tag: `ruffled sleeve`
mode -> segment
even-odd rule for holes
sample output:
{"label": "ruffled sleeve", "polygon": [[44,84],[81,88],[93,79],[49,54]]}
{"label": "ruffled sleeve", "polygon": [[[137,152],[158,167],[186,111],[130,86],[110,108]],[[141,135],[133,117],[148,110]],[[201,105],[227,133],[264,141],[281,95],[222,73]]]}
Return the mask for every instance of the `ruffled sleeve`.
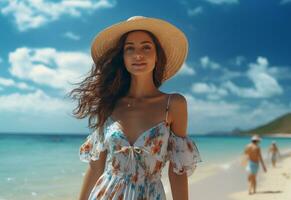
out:
{"label": "ruffled sleeve", "polygon": [[96,130],[88,136],[85,141],[81,146],[79,150],[79,154],[80,160],[84,162],[88,162],[91,160],[95,161],[99,159],[99,156],[101,152],[106,150],[107,148],[107,146],[105,140],[103,135],[103,137],[99,134],[98,130]]}
{"label": "ruffled sleeve", "polygon": [[173,170],[176,174],[180,175],[186,173],[189,177],[194,171],[198,162],[201,162],[201,160],[199,152],[196,145],[195,144],[188,136],[184,137],[180,137],[171,132],[169,137],[168,146],[168,155],[169,159],[173,166]]}

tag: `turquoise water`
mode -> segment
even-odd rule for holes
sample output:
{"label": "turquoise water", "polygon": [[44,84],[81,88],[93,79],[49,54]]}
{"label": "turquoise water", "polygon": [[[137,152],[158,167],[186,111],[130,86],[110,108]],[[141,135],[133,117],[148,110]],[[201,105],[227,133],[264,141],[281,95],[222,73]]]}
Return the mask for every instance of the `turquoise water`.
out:
{"label": "turquoise water", "polygon": [[[204,162],[213,164],[219,164],[240,159],[240,157],[243,153],[245,147],[250,141],[250,137],[225,136],[196,136],[194,138],[199,148],[202,157]],[[267,150],[273,140],[275,140],[281,151],[291,150],[291,138],[284,138],[264,137],[260,144],[262,151],[263,156],[267,157]]]}
{"label": "turquoise water", "polygon": [[[32,199],[76,199],[80,189],[84,172],[86,171],[87,164],[79,161],[78,154],[78,150],[86,136],[58,135],[10,135],[0,135],[0,200]],[[224,163],[228,163],[240,157],[246,144],[249,142],[249,138],[245,137],[200,136],[193,137],[200,151],[204,166],[209,164],[214,165],[220,165]],[[291,148],[291,139],[275,138],[281,150]],[[261,144],[264,153],[274,138],[264,138]]]}

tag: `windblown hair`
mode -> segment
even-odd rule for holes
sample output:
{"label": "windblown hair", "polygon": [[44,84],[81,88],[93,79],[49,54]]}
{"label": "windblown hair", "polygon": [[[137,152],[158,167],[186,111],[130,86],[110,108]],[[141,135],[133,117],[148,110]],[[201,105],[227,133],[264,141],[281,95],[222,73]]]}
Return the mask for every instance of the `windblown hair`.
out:
{"label": "windblown hair", "polygon": [[[128,34],[135,31],[131,31],[121,36],[121,37],[115,46],[110,49],[96,61],[94,63],[86,78],[80,82],[75,84],[80,86],[69,92],[69,96],[78,101],[78,106],[73,111],[73,115],[77,118],[81,119],[89,116],[88,126],[89,128],[102,130],[107,117],[111,115],[118,100],[126,95],[130,87],[131,77],[124,64],[123,55],[123,48]],[[164,68],[167,62],[165,53],[157,38],[150,32],[142,30],[150,36],[155,44],[157,56],[157,61],[153,73],[153,82],[158,89],[162,83],[164,72]]]}

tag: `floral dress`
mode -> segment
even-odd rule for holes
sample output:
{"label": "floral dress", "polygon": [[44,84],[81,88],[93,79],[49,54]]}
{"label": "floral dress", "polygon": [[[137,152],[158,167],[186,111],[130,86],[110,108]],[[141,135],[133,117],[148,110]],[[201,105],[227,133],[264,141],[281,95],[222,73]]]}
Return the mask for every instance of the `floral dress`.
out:
{"label": "floral dress", "polygon": [[[99,159],[100,152],[107,150],[107,157],[104,171],[97,181],[90,194],[89,200],[147,200],[165,200],[166,196],[164,190],[161,180],[161,172],[163,168],[168,160],[173,164],[173,171],[177,174],[187,173],[188,176],[192,174],[197,164],[200,160],[200,155],[194,142],[188,137],[180,137],[175,135],[170,129],[165,120],[148,129],[141,134],[132,146],[118,125],[118,123],[109,116],[104,125],[103,137],[96,131],[89,135],[84,143],[80,148],[80,159],[85,162]],[[166,119],[167,119],[170,96],[169,94],[166,112]]]}

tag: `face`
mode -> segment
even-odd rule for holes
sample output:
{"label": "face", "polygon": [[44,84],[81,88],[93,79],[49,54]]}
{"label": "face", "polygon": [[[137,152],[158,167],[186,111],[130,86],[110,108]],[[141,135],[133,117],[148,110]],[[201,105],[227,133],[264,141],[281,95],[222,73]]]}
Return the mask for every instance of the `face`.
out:
{"label": "face", "polygon": [[125,66],[128,72],[135,75],[150,74],[151,74],[155,66],[156,60],[157,59],[156,52],[156,48],[154,43],[148,33],[141,31],[136,31],[129,33],[125,41],[124,48],[123,46],[124,53],[123,55]]}

